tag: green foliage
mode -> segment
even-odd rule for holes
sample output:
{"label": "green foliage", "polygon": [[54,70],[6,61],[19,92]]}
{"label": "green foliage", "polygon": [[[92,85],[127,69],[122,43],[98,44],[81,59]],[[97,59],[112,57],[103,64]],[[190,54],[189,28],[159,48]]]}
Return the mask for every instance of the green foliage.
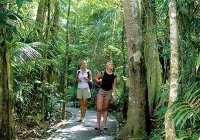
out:
{"label": "green foliage", "polygon": [[44,117],[45,116],[41,114],[37,114],[36,116],[31,115],[27,116],[27,118],[30,122],[32,120],[34,122],[40,127],[44,129],[47,129],[47,125],[44,123],[42,121]]}
{"label": "green foliage", "polygon": [[[17,0],[13,2],[6,0],[1,0],[0,5],[0,30],[6,33],[3,37],[0,32],[0,45],[5,39],[11,51],[13,76],[13,90],[16,121],[22,122],[27,118],[43,128],[42,118],[49,119],[60,112],[61,105],[64,101],[59,86],[61,77],[63,70],[63,59],[65,55],[66,45],[66,27],[67,9],[68,1],[62,0],[61,1],[59,26],[55,35],[49,31],[48,41],[46,35],[46,28],[54,29],[52,21],[48,27],[46,22],[42,25],[35,20],[37,15],[38,1],[26,0]],[[86,0],[79,3],[72,1],[69,27],[70,32],[69,37],[70,42],[68,58],[69,62],[67,81],[68,81],[67,102],[77,101],[76,96],[75,74],[80,67],[81,60],[86,59],[88,63],[88,67],[92,72],[94,78],[98,72],[104,70],[106,62],[110,60],[111,53],[114,64],[114,72],[117,76],[117,95],[119,100],[118,107],[111,102],[110,109],[115,109],[122,110],[124,101],[128,99],[128,64],[124,62],[121,45],[123,25],[123,1],[91,0]],[[192,84],[199,80],[198,74],[199,70],[200,60],[199,48],[200,44],[199,37],[200,22],[199,15],[199,6],[195,0],[190,0],[186,2],[182,0],[177,0],[179,30],[180,62],[180,87],[179,94],[181,98],[173,105],[175,115],[174,120],[177,126],[177,133],[180,138],[195,139],[198,131],[199,115],[199,83],[192,86],[187,86],[189,80]],[[157,23],[153,30],[157,35],[157,44],[163,71],[163,84],[161,89],[159,101],[156,105],[154,114],[151,116],[152,124],[151,139],[164,139],[164,115],[167,109],[169,93],[169,70],[170,54],[169,33],[168,10],[168,1],[158,0],[155,2],[157,18]],[[47,100],[45,115],[41,115],[42,94],[46,96]],[[93,88],[92,93],[92,98],[88,103],[88,107],[95,107],[95,100],[96,92]],[[51,0],[50,20],[53,21],[55,17],[53,17],[55,10],[53,6],[55,0]],[[198,102],[195,108],[189,106]],[[125,61],[127,61],[127,56],[125,52]],[[48,76],[44,77],[44,70]],[[126,44],[124,51],[127,52]],[[123,75],[126,80],[121,79]],[[3,5],[7,5],[6,9]],[[114,18],[116,13],[116,19]]]}
{"label": "green foliage", "polygon": [[174,119],[173,119],[177,127],[181,130],[186,129],[190,129],[192,134],[196,132],[199,126],[198,127],[198,123],[200,119],[200,100],[199,102],[200,96],[200,89],[197,88],[200,86],[199,83],[195,83],[190,86],[189,86],[188,90],[184,95],[184,96],[180,98],[177,102],[174,103],[171,107],[173,111],[174,117]]}
{"label": "green foliage", "polygon": [[23,3],[24,0],[16,0],[17,5],[20,9],[22,7]]}
{"label": "green foliage", "polygon": [[153,115],[152,117],[151,115],[152,123],[152,127],[153,127],[150,137],[151,140],[157,140],[164,139],[165,137],[165,128],[164,123],[163,123],[165,118],[164,117],[167,110],[168,101],[169,95],[169,82],[166,83],[166,84],[161,87],[160,100],[156,107],[156,109]]}
{"label": "green foliage", "polygon": [[200,64],[200,55],[199,53],[196,63],[196,71],[198,71]]}

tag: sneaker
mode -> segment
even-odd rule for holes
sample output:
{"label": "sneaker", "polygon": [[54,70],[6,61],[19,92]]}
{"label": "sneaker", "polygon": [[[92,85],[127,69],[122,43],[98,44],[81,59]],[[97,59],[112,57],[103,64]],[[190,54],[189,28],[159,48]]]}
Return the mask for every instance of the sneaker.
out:
{"label": "sneaker", "polygon": [[82,119],[80,119],[75,122],[82,122]]}
{"label": "sneaker", "polygon": [[104,127],[104,130],[107,131],[109,129],[106,127]]}
{"label": "sneaker", "polygon": [[83,117],[81,121],[83,124],[85,121],[85,119]]}
{"label": "sneaker", "polygon": [[104,123],[104,130],[108,130],[106,123],[105,125]]}
{"label": "sneaker", "polygon": [[95,127],[95,130],[100,130],[100,127]]}

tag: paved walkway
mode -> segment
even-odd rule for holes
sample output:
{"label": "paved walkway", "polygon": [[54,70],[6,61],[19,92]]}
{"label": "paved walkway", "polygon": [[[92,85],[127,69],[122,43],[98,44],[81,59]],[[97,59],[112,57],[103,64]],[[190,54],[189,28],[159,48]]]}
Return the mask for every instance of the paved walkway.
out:
{"label": "paved walkway", "polygon": [[66,125],[59,129],[54,133],[52,135],[48,140],[114,140],[118,131],[117,123],[115,119],[110,115],[109,114],[107,124],[108,130],[109,131],[104,131],[102,127],[101,126],[101,130],[94,130],[94,129],[96,125],[96,111],[92,110],[87,110],[85,122],[84,123],[76,122],[80,117],[80,113],[78,108],[69,108],[66,110],[74,114],[73,115],[72,118],[68,121]]}

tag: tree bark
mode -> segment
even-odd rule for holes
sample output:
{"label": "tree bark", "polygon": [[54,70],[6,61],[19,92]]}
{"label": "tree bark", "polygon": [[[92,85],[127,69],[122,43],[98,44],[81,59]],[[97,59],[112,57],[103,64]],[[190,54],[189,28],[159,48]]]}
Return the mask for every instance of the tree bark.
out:
{"label": "tree bark", "polygon": [[[47,47],[49,39],[49,35],[50,21],[50,13],[51,7],[50,0],[47,0],[47,12],[48,10],[47,17],[47,22],[45,34],[45,41],[46,45],[45,46],[44,59],[48,59],[48,47]],[[44,94],[45,90],[42,94],[42,103],[41,112],[44,116],[43,121],[47,118],[47,107],[48,109],[47,105],[48,99],[47,95]],[[47,79],[48,66],[45,64],[44,63],[43,76],[43,83],[44,85],[48,82]]]}
{"label": "tree bark", "polygon": [[[121,37],[121,48],[123,60],[123,69],[122,74],[124,77],[125,79],[126,75],[126,65],[127,61],[126,63],[125,50],[125,31],[124,22],[123,25],[121,35],[122,39]],[[127,120],[128,100],[127,101],[128,97],[128,93],[126,93],[126,81],[127,80],[123,79],[123,96],[124,94],[123,99],[123,119]]]}
{"label": "tree bark", "polygon": [[0,49],[0,139],[3,140],[15,140],[15,134],[14,115],[13,98],[12,91],[13,93],[12,86],[12,79],[11,68],[10,51],[6,44],[5,38],[5,34],[3,30],[0,31],[0,36],[4,38],[4,40],[1,44]]}
{"label": "tree bark", "polygon": [[77,30],[76,32],[77,28],[77,17],[75,15],[74,20],[74,25],[73,38],[73,45],[75,48],[76,44],[76,40]]}
{"label": "tree bark", "polygon": [[[115,46],[114,40],[115,38],[115,28],[116,24],[117,14],[115,10],[114,16],[112,28],[112,38],[111,42],[112,46]],[[110,62],[113,58],[112,49],[111,51],[110,49]],[[115,6],[115,3],[114,4]]]}
{"label": "tree bark", "polygon": [[129,80],[129,98],[128,115],[127,122],[122,135],[126,135],[127,137],[127,134],[135,139],[143,139],[146,135],[146,112],[145,114],[146,108],[146,79],[143,54],[142,40],[141,25],[140,11],[138,0],[124,0],[124,16],[126,32],[127,42],[128,48]]}
{"label": "tree bark", "polygon": [[63,100],[62,115],[62,119],[65,119],[67,117],[66,114],[66,104],[67,88],[67,76],[68,72],[67,74],[68,68],[68,59],[69,61],[68,57],[69,51],[68,53],[69,49],[69,32],[70,12],[71,4],[71,0],[69,0],[68,9],[67,21],[66,34],[66,47],[64,59],[64,67],[63,67],[64,69],[62,78],[61,83],[61,92],[63,95]]}
{"label": "tree bark", "polygon": [[46,10],[47,0],[40,0],[39,5],[37,11],[36,21],[38,21],[42,26],[44,24],[46,12],[47,8]]}
{"label": "tree bark", "polygon": [[165,115],[165,124],[166,140],[175,140],[176,138],[175,124],[173,122],[172,117],[173,119],[172,113],[172,109],[171,111],[170,106],[177,100],[178,94],[178,77],[179,73],[178,56],[178,33],[176,17],[176,4],[175,0],[170,0],[169,3],[169,9],[170,27],[170,41],[171,49],[170,74],[170,92],[168,105],[168,109]]}
{"label": "tree bark", "polygon": [[54,11],[53,20],[53,24],[51,29],[52,37],[55,38],[57,34],[59,27],[60,12],[60,7],[61,9],[60,4],[60,0],[56,0],[54,4]]}
{"label": "tree bark", "polygon": [[143,0],[144,10],[144,23],[145,31],[146,31],[144,35],[145,40],[144,45],[144,51],[145,63],[147,75],[147,79],[148,95],[149,110],[151,115],[152,115],[153,111],[155,108],[159,100],[159,96],[160,90],[162,83],[162,75],[161,64],[159,58],[159,54],[157,46],[157,38],[156,34],[153,30],[155,29],[156,23],[156,17],[155,0]]}

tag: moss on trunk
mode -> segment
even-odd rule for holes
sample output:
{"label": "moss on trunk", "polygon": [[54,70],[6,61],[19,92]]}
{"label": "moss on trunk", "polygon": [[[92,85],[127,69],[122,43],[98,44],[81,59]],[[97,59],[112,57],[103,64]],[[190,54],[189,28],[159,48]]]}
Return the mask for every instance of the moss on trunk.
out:
{"label": "moss on trunk", "polygon": [[147,133],[146,132],[146,78],[144,61],[143,52],[142,40],[141,25],[141,21],[139,8],[139,4],[137,0],[125,0],[124,3],[124,10],[125,24],[127,41],[128,49],[129,74],[129,98],[128,115],[127,122],[124,130],[121,134],[122,136],[124,135],[132,137],[135,139],[144,139]]}
{"label": "moss on trunk", "polygon": [[[1,65],[0,76],[1,80],[0,85],[0,97],[1,95],[0,104],[0,126],[0,139],[3,140],[14,140],[15,138],[15,134],[14,115],[13,104],[12,85],[12,80],[11,69],[10,52],[9,48],[6,45],[6,41],[4,40],[1,45],[0,52],[0,57]],[[3,31],[0,32],[3,33]]]}
{"label": "moss on trunk", "polygon": [[[145,31],[144,35],[144,53],[145,63],[147,75],[147,81],[148,95],[148,99],[150,114],[152,114],[155,107],[159,100],[160,95],[159,97],[160,90],[162,83],[162,73],[161,66],[159,58],[159,54],[157,46],[156,47],[157,41],[156,32],[152,31],[155,29],[156,23],[156,16],[155,1],[144,0],[143,2],[144,7],[143,14],[146,15],[142,17],[144,17],[144,25],[146,33]],[[154,3],[154,5],[150,5],[153,3]]]}

